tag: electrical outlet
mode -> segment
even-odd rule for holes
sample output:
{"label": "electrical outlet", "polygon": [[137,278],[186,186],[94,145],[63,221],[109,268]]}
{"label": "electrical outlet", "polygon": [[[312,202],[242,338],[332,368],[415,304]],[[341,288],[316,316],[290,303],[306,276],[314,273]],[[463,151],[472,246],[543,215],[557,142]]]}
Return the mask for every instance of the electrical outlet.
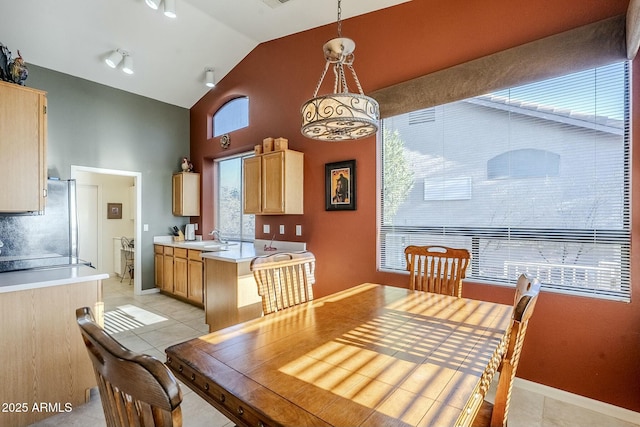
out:
{"label": "electrical outlet", "polygon": [[264,224],[263,227],[263,233],[267,234],[270,233],[270,225],[268,224]]}
{"label": "electrical outlet", "polygon": [[302,234],[302,226],[300,225],[296,225],[296,236],[301,236]]}
{"label": "electrical outlet", "polygon": [[284,225],[280,225],[279,228],[279,232],[281,235],[285,234],[285,227]]}

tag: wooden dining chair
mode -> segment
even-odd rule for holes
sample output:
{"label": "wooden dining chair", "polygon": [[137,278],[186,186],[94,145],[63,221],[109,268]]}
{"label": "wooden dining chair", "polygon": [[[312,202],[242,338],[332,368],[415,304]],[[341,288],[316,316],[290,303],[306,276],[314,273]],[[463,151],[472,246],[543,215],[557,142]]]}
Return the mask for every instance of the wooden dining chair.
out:
{"label": "wooden dining chair", "polygon": [[471,256],[468,250],[441,246],[418,246],[412,245],[405,248],[406,268],[410,272],[409,289],[443,294],[460,297],[462,296],[462,284]]}
{"label": "wooden dining chair", "polygon": [[87,306],[76,309],[76,318],[85,344],[94,367],[107,426],[112,427],[127,427],[131,426],[150,427],[182,427],[182,415],[180,405],[182,401],[182,394],[176,378],[161,361],[151,356],[132,352],[121,345],[101,328],[94,320],[91,310]]}
{"label": "wooden dining chair", "polygon": [[258,287],[258,292],[262,299],[262,308],[265,315],[313,300],[313,293],[312,286],[315,282],[315,257],[311,252],[303,251],[304,252],[282,253],[261,256],[253,259],[250,266]]}
{"label": "wooden dining chair", "polygon": [[473,422],[472,427],[490,427],[507,426],[507,421],[513,384],[516,374],[529,320],[533,313],[538,297],[540,289],[540,284],[538,280],[522,273],[517,283],[510,332],[505,351],[498,369],[500,373],[494,403],[484,400]]}

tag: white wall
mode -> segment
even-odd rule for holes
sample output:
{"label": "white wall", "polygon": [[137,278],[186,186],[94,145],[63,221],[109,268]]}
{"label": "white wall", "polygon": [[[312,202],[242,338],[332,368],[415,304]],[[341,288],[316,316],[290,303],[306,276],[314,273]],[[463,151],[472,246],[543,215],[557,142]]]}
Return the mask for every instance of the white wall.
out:
{"label": "white wall", "polygon": [[[96,211],[98,222],[96,230],[84,229],[80,224],[79,235],[80,246],[79,251],[80,258],[87,259],[82,255],[93,253],[92,248],[86,246],[95,243],[96,247],[97,257],[95,265],[100,271],[113,274],[114,256],[114,246],[113,238],[124,236],[132,238],[135,236],[135,224],[133,213],[135,209],[134,200],[131,195],[131,188],[134,184],[134,178],[129,176],[120,176],[79,171],[76,175],[77,186],[97,186],[97,205],[93,206],[93,200],[81,200],[82,192],[78,191],[78,211]],[[122,203],[122,219],[107,219],[107,207],[107,203]]]}

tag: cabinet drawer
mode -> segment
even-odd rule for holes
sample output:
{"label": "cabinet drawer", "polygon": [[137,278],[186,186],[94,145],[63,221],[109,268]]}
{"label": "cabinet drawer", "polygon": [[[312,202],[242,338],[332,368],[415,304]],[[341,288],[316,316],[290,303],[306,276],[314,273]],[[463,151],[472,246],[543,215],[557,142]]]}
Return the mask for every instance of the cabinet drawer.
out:
{"label": "cabinet drawer", "polygon": [[154,245],[154,253],[159,254],[163,254],[163,250],[164,250],[162,245]]}
{"label": "cabinet drawer", "polygon": [[195,250],[189,249],[188,252],[188,259],[190,260],[201,261],[202,259],[201,254],[203,253],[199,250]]}
{"label": "cabinet drawer", "polygon": [[164,246],[164,255],[173,255],[174,251],[174,248],[169,246]]}
{"label": "cabinet drawer", "polygon": [[174,248],[174,257],[187,258],[187,249],[183,248]]}

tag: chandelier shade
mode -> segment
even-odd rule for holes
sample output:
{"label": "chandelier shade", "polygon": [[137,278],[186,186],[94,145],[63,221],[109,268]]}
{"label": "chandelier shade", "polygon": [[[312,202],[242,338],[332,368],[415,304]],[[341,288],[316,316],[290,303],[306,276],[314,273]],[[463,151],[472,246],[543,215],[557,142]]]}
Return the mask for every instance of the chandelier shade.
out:
{"label": "chandelier shade", "polygon": [[[304,103],[301,108],[302,122],[301,133],[308,138],[323,141],[335,141],[356,140],[370,136],[377,132],[379,119],[379,106],[376,100],[365,95],[353,67],[355,43],[352,39],[341,37],[341,9],[339,0],[338,5],[338,37],[331,40],[324,44],[323,49],[326,62],[325,66],[312,98]],[[331,66],[335,77],[333,93],[325,95],[317,96],[326,74]],[[345,71],[345,67],[350,70],[359,93],[350,92]]]}
{"label": "chandelier shade", "polygon": [[336,93],[313,98],[302,105],[302,134],[309,138],[318,140],[327,141],[357,140],[371,135],[377,132],[379,116],[379,107],[377,102],[373,99],[364,95],[349,93],[340,94]]}

